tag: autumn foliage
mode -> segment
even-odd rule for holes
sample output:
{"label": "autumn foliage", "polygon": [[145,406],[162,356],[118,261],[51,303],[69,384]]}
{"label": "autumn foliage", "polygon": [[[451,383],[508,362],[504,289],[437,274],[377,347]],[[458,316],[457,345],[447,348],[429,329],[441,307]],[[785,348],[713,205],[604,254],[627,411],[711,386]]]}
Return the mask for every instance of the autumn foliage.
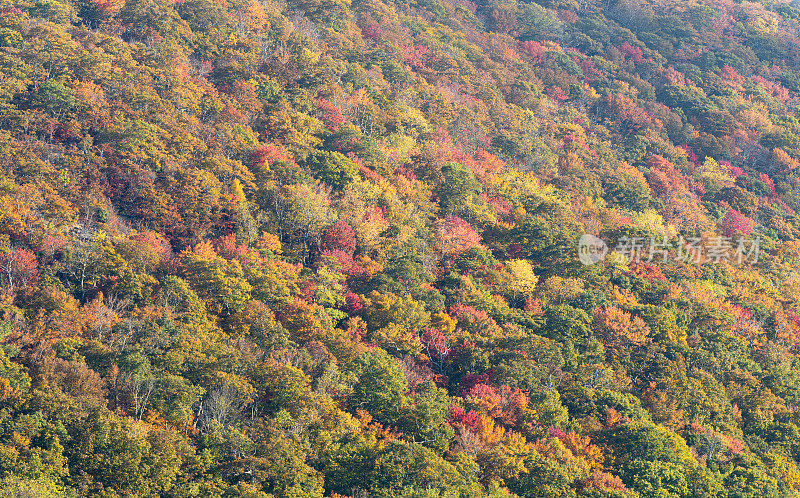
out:
{"label": "autumn foliage", "polygon": [[[800,376],[800,114],[799,11],[795,2],[510,1],[190,0],[33,0],[0,6],[0,496],[213,497],[774,497],[800,494]],[[595,262],[578,256],[587,239],[597,251]]]}

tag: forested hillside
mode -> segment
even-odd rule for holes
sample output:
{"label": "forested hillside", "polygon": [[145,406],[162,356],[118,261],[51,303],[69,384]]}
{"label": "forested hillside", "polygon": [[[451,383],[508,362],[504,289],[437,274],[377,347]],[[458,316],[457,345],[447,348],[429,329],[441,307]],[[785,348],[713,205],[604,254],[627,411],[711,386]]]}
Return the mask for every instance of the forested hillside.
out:
{"label": "forested hillside", "polygon": [[716,0],[480,0],[3,0],[0,17],[0,496],[207,497],[772,497],[800,495],[800,8],[787,3]]}

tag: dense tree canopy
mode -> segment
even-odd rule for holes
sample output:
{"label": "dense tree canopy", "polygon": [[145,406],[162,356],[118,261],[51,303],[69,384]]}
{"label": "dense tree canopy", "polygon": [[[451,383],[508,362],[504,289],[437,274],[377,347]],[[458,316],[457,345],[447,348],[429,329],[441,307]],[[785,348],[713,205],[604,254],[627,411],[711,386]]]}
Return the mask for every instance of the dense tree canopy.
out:
{"label": "dense tree canopy", "polygon": [[514,0],[8,0],[0,9],[0,496],[329,497],[752,497],[800,495],[800,110],[800,12],[794,3],[765,1]]}

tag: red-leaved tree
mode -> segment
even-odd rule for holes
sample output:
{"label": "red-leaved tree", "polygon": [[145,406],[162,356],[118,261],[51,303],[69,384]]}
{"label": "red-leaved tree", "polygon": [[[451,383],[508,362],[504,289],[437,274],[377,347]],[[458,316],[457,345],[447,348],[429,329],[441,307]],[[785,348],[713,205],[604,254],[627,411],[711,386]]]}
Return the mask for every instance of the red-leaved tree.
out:
{"label": "red-leaved tree", "polygon": [[465,221],[458,216],[448,215],[436,223],[436,235],[440,250],[445,257],[457,257],[464,252],[474,247],[479,247],[481,240],[481,236]]}
{"label": "red-leaved tree", "polygon": [[13,294],[16,288],[30,284],[36,281],[38,277],[38,262],[35,254],[29,250],[13,248],[8,252],[0,255],[0,269],[8,285],[9,292]]}

